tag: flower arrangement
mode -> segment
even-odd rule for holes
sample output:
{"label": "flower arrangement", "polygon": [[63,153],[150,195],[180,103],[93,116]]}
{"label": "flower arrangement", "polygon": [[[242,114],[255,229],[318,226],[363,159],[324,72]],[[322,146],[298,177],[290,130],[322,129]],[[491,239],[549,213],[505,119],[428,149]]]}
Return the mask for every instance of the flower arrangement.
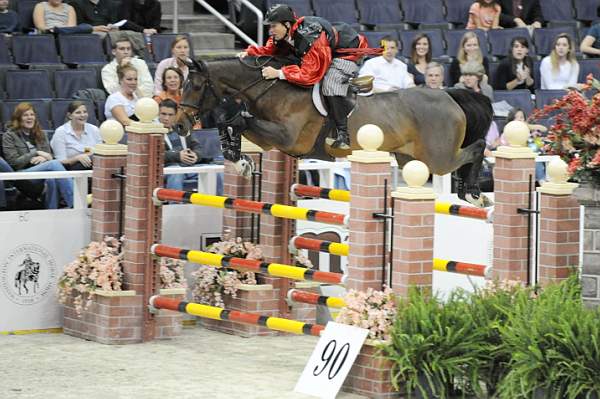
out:
{"label": "flower arrangement", "polygon": [[396,298],[392,290],[388,286],[382,291],[377,291],[370,288],[365,292],[363,291],[349,290],[344,298],[347,307],[341,309],[336,319],[336,322],[368,329],[369,333],[368,338],[374,340],[389,340],[392,327],[397,313]]}
{"label": "flower arrangement", "polygon": [[593,89],[597,91],[600,90],[600,82],[590,74],[582,88],[582,92],[571,90],[563,97],[535,112],[531,119],[539,119],[552,117],[556,120],[551,126],[545,139],[543,149],[545,153],[552,155],[559,155],[568,165],[568,170],[573,180],[581,182],[589,181],[600,185],[600,93],[596,92],[589,100],[585,95]]}
{"label": "flower arrangement", "polygon": [[[77,258],[66,266],[63,273],[58,282],[58,299],[61,304],[65,304],[70,296],[73,296],[73,300],[76,311],[79,316],[90,307],[93,302],[96,290],[111,291],[122,291],[123,272],[122,265],[124,257],[123,246],[124,236],[120,240],[113,237],[105,237],[101,242],[93,241],[81,250]],[[160,267],[161,288],[185,288],[186,284],[183,269],[184,262],[180,260],[161,258]]]}

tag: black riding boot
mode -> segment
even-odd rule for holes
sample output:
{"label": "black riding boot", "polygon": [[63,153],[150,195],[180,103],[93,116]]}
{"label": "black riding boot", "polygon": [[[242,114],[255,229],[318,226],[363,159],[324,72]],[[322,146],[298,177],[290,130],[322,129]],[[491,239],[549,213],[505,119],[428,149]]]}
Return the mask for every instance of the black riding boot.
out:
{"label": "black riding boot", "polygon": [[335,142],[330,146],[333,148],[338,148],[346,150],[350,150],[350,140],[348,132],[348,107],[346,98],[341,96],[330,96],[327,97],[330,108],[332,118],[334,121],[336,126],[337,136]]}

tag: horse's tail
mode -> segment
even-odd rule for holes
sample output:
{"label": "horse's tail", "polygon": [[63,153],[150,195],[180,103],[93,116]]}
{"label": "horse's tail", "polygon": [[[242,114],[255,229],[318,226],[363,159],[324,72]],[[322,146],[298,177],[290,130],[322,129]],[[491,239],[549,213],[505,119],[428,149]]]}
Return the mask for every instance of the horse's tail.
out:
{"label": "horse's tail", "polygon": [[461,147],[463,148],[480,139],[484,140],[492,122],[493,116],[493,110],[489,98],[479,93],[464,89],[451,89],[445,90],[461,108],[465,114],[467,123],[465,137]]}

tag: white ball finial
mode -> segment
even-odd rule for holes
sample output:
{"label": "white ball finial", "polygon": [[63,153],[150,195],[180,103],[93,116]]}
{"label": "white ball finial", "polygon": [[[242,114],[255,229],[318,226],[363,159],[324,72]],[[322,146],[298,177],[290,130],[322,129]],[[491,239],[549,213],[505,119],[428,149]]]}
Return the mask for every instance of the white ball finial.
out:
{"label": "white ball finial", "polygon": [[115,145],[120,141],[124,134],[124,129],[122,125],[118,121],[114,120],[106,120],[101,124],[99,128],[101,137],[106,144]]}
{"label": "white ball finial", "polygon": [[159,112],[159,107],[156,101],[148,97],[146,97],[138,100],[135,106],[135,114],[138,118],[140,122],[145,123],[149,123],[153,121],[158,116]]}
{"label": "white ball finial", "polygon": [[530,134],[530,130],[528,125],[524,122],[515,120],[515,121],[508,122],[504,128],[503,134],[506,139],[511,147],[525,147],[529,138]]}
{"label": "white ball finial", "polygon": [[377,151],[383,143],[384,139],[383,133],[381,129],[376,125],[372,124],[366,124],[359,129],[357,133],[357,140],[359,145],[366,151]]}
{"label": "white ball finial", "polygon": [[414,160],[407,163],[402,169],[402,174],[403,178],[409,187],[422,187],[427,181],[429,177],[430,173],[428,168],[426,164],[418,160]]}
{"label": "white ball finial", "polygon": [[554,158],[547,166],[547,174],[551,183],[562,184],[566,183],[569,177],[567,164],[563,160],[559,158]]}

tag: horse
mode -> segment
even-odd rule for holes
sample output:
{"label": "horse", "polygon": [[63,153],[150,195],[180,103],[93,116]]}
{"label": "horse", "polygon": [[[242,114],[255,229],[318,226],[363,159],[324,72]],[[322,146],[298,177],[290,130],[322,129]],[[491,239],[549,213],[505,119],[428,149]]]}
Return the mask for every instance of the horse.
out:
{"label": "horse", "polygon": [[27,263],[23,269],[18,271],[15,276],[15,286],[18,290],[20,296],[22,287],[27,295],[30,291],[27,287],[27,282],[33,282],[33,292],[36,293],[39,286],[39,274],[40,266],[39,262],[30,262],[32,263]]}
{"label": "horse", "polygon": [[[248,109],[242,130],[245,137],[265,150],[275,148],[294,157],[324,158],[322,156],[343,157],[359,148],[356,138],[357,129],[366,124],[377,124],[384,133],[384,140],[380,150],[393,153],[400,167],[414,159],[424,162],[432,173],[442,175],[456,170],[458,175],[458,196],[479,207],[491,206],[491,201],[481,193],[477,181],[484,157],[485,137],[492,121],[493,111],[489,99],[481,94],[463,89],[445,89],[414,88],[357,97],[355,107],[349,118],[348,125],[351,138],[351,150],[332,149],[325,141],[326,129],[321,129],[327,121],[317,110],[312,101],[312,88],[293,85],[283,80],[264,80],[261,73],[262,67],[269,65],[276,67],[282,66],[274,57],[224,57],[205,61],[191,60],[188,78],[183,86],[182,99],[174,128],[181,135],[188,135],[194,123],[206,112],[214,111],[227,98],[235,98]],[[229,159],[228,152],[223,152],[226,159],[239,163],[241,159]],[[221,139],[222,145],[227,144],[227,139]],[[229,127],[230,134],[234,131]]]}

